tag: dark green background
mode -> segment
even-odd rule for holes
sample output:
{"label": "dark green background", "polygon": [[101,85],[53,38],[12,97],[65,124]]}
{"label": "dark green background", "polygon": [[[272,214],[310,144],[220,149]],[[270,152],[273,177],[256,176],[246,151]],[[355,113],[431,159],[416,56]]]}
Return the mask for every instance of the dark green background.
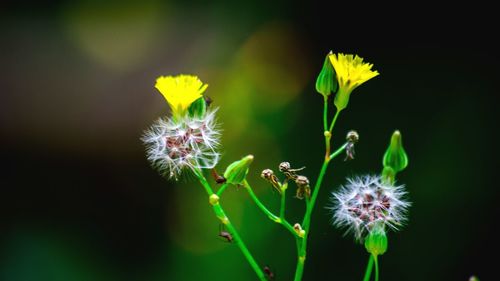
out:
{"label": "dark green background", "polygon": [[[203,190],[190,180],[176,184],[160,178],[148,165],[139,137],[155,119],[168,113],[167,105],[153,87],[156,76],[183,73],[195,73],[210,85],[206,93],[214,99],[224,128],[221,170],[230,162],[249,153],[256,155],[250,179],[260,198],[275,209],[279,197],[258,176],[263,168],[277,169],[279,162],[286,160],[297,166],[308,166],[304,173],[313,180],[317,175],[323,152],[321,96],[314,92],[314,79],[328,51],[360,54],[382,74],[354,91],[348,109],[341,115],[333,137],[335,145],[341,144],[347,131],[355,128],[361,135],[355,162],[334,161],[329,171],[315,210],[304,280],[361,280],[367,257],[364,249],[330,225],[329,194],[345,181],[345,176],[380,172],[382,156],[394,128],[401,130],[411,163],[398,179],[407,186],[412,203],[408,225],[399,232],[390,234],[389,251],[380,259],[382,280],[465,280],[474,273],[484,280],[494,280],[496,261],[486,255],[497,255],[498,192],[496,158],[498,74],[493,9],[482,4],[441,8],[431,3],[416,3],[405,6],[382,7],[383,13],[359,3],[296,3],[285,1],[218,1],[208,4],[201,1],[145,2],[8,1],[0,6],[0,126],[2,171],[0,201],[0,279],[8,281],[61,280],[256,280],[236,246],[222,242],[217,236],[219,224],[212,216]],[[230,189],[221,200],[259,262],[270,266],[277,274],[276,280],[291,280],[295,264],[294,242],[288,233],[262,216],[242,190]],[[290,198],[288,215],[292,223],[300,220],[304,203]]]}

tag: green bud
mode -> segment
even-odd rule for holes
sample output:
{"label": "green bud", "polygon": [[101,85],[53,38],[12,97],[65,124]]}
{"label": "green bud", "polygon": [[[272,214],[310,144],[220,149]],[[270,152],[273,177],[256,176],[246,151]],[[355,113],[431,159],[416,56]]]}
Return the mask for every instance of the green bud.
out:
{"label": "green bud", "polygon": [[364,244],[367,251],[374,256],[376,256],[384,254],[387,250],[388,244],[388,240],[384,230],[379,227],[377,227],[371,231],[365,239],[365,240]]}
{"label": "green bud", "polygon": [[469,281],[479,281],[479,278],[475,276],[471,276],[469,279]]}
{"label": "green bud", "polygon": [[391,139],[390,144],[384,155],[383,159],[383,163],[384,167],[391,167],[396,173],[403,170],[407,167],[408,163],[408,158],[402,144],[402,137],[400,132],[397,129],[392,135]]}
{"label": "green bud", "polygon": [[249,155],[239,160],[234,162],[227,167],[224,173],[224,177],[227,181],[225,182],[232,184],[242,184],[244,180],[245,180],[249,170],[249,167],[253,160],[253,155]]}
{"label": "green bud", "polygon": [[188,116],[201,118],[206,112],[206,106],[207,108],[206,102],[204,97],[200,97],[191,104],[188,108],[188,114],[190,115]]}
{"label": "green bud", "polygon": [[337,91],[337,83],[335,71],[331,62],[330,61],[329,57],[332,53],[331,51],[326,57],[322,68],[317,78],[316,83],[316,89],[318,93],[322,94],[325,98],[329,96],[333,92]]}

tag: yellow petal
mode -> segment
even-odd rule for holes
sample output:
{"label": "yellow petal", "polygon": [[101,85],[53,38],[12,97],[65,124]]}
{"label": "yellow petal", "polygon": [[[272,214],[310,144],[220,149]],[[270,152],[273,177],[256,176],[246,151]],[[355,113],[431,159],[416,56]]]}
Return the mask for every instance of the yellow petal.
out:
{"label": "yellow petal", "polygon": [[202,94],[209,85],[203,83],[197,76],[189,75],[179,75],[177,76],[161,76],[157,78],[155,87],[165,98],[171,108],[174,115],[178,115],[183,114],[192,103],[202,96]]}

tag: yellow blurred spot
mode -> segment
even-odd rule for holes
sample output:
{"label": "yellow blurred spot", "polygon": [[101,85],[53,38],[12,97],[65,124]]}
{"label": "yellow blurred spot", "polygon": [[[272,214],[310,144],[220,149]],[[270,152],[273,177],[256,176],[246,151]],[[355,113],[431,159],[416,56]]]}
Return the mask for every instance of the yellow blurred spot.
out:
{"label": "yellow blurred spot", "polygon": [[145,1],[135,2],[129,1],[119,2],[114,5],[102,3],[98,1],[87,2],[70,6],[65,12],[68,34],[82,52],[97,62],[114,70],[127,71],[144,63],[158,40],[160,29],[162,13],[162,8],[158,1]]}

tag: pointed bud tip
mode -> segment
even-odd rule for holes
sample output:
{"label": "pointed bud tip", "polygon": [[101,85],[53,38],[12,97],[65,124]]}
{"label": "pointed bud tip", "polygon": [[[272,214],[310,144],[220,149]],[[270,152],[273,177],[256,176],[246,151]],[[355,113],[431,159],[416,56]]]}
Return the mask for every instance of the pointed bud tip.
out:
{"label": "pointed bud tip", "polygon": [[253,162],[254,156],[252,155],[248,155],[239,160],[234,162],[227,167],[223,177],[227,179],[227,183],[236,184],[241,184],[246,179],[246,175],[248,174],[249,167],[252,162]]}
{"label": "pointed bud tip", "polygon": [[395,130],[391,136],[390,143],[384,155],[383,159],[383,163],[384,167],[391,167],[396,173],[402,171],[407,167],[408,163],[408,158],[402,143],[402,136],[399,130]]}

